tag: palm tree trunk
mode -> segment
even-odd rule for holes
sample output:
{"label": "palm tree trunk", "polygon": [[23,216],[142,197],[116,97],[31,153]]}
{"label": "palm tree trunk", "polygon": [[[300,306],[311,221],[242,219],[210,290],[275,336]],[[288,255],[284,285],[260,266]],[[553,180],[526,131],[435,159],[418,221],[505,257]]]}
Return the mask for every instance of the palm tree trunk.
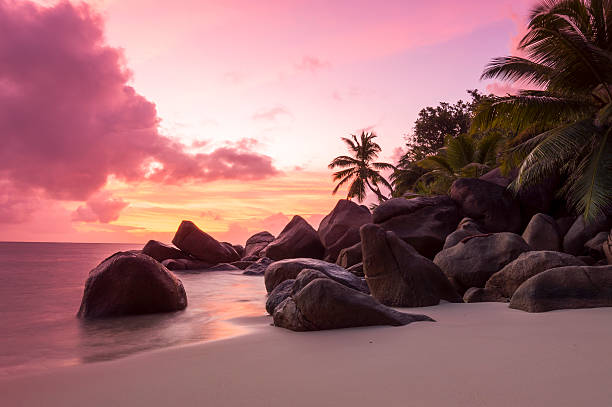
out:
{"label": "palm tree trunk", "polygon": [[370,190],[376,194],[380,202],[388,200],[388,198],[384,196],[381,192],[379,188],[373,188],[368,179],[366,177],[365,182]]}

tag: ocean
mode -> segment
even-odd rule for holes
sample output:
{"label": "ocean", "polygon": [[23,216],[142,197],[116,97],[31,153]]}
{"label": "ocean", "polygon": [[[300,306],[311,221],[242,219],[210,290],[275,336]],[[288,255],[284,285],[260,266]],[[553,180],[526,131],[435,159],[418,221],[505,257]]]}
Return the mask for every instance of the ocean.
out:
{"label": "ocean", "polygon": [[88,272],[112,253],[124,250],[138,249],[143,246],[119,244],[0,242],[0,375],[26,374],[60,366],[109,360],[141,352],[168,347],[218,339],[238,335],[246,329],[231,321],[239,318],[265,315],[265,289],[262,277],[244,276],[237,272],[225,271],[197,273],[176,273],[183,283],[188,297],[187,310],[173,313],[144,315],[89,321],[76,318]]}

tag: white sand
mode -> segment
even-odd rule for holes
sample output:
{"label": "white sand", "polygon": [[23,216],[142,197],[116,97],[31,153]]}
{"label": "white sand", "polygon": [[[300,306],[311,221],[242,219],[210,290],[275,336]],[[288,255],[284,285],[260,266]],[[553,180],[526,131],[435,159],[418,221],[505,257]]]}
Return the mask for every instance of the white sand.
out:
{"label": "white sand", "polygon": [[109,362],[66,367],[34,376],[0,380],[0,405],[7,406],[307,406],[403,406],[529,407],[533,406],[612,407],[612,308],[558,311],[540,314],[530,314],[509,309],[503,304],[443,304],[439,306],[414,310],[437,318],[437,323],[416,323],[403,327],[377,327],[305,333],[296,333],[268,326],[270,317],[251,319],[252,332],[236,338],[143,354]]}

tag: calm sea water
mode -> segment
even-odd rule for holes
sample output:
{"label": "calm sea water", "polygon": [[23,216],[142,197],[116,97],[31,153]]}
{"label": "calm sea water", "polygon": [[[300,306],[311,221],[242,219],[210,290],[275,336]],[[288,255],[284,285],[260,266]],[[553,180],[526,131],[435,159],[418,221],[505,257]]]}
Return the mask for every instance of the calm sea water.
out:
{"label": "calm sea water", "polygon": [[235,272],[214,272],[194,274],[176,273],[184,285],[188,298],[187,310],[174,313],[127,317],[94,321],[83,321],[76,317],[88,272],[102,260],[114,252],[140,248],[133,245],[116,244],[26,243],[0,242],[0,376],[29,373],[54,367],[113,359],[143,351],[234,336],[246,329],[231,321],[244,317],[265,315],[265,288],[261,277],[244,276]]}

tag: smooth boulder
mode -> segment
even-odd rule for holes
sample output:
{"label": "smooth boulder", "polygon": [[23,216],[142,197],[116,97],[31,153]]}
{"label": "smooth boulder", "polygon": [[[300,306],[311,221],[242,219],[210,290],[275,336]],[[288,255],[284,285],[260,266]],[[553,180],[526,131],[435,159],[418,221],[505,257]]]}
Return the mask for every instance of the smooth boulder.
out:
{"label": "smooth boulder", "polygon": [[246,268],[243,273],[245,275],[250,275],[254,276],[257,275],[261,276],[264,275],[265,271],[269,265],[274,261],[267,257],[263,257],[258,260]]}
{"label": "smooth boulder", "polygon": [[341,250],[335,263],[344,268],[348,268],[354,265],[362,262],[362,249],[361,242],[360,242],[348,247]]}
{"label": "smooth boulder", "polygon": [[266,231],[262,231],[250,237],[246,242],[243,257],[255,256],[259,256],[261,251],[267,247],[275,238],[272,234]]}
{"label": "smooth boulder", "polygon": [[509,232],[518,233],[521,229],[521,208],[517,201],[515,201],[507,189],[499,185],[479,179],[471,178],[460,178],[453,182],[450,189],[450,198],[455,201],[465,215],[473,219],[481,225],[486,232]]}
{"label": "smooth boulder", "polygon": [[421,255],[412,247],[390,231],[386,231],[378,225],[370,224],[361,227],[361,237],[363,249],[363,271],[372,296],[385,305],[403,307],[415,307],[437,305],[442,299],[452,302],[463,302],[441,269],[430,260]]}
{"label": "smooth boulder", "polygon": [[419,321],[433,321],[432,319],[424,315],[402,313],[381,304],[372,297],[342,285],[330,279],[319,278],[312,281],[299,291],[286,299],[275,308],[273,316],[275,326],[281,327],[295,331],[312,331],[366,326],[383,325],[399,326]]}
{"label": "smooth boulder", "polygon": [[147,255],[151,257],[160,262],[169,259],[190,259],[190,256],[179,249],[173,246],[160,242],[156,240],[149,240],[142,249],[142,253]]}
{"label": "smooth boulder", "polygon": [[480,227],[473,219],[469,218],[463,218],[457,227],[457,229],[446,237],[443,249],[449,248],[455,245],[465,238],[471,236],[478,235],[483,233]]}
{"label": "smooth boulder", "polygon": [[537,275],[524,282],[516,291],[510,300],[510,308],[531,312],[543,312],[561,309],[593,308],[598,307],[612,307],[612,266],[570,266],[551,269]]}
{"label": "smooth boulder", "polygon": [[85,286],[82,301],[77,315],[82,318],[97,318],[178,311],[184,309],[187,305],[187,297],[182,282],[170,271],[159,262],[147,255],[127,252],[118,252],[103,261],[89,273]]}
{"label": "smooth boulder", "polygon": [[606,258],[608,264],[612,265],[612,229],[608,235],[607,240],[602,245],[602,249]]}
{"label": "smooth boulder", "polygon": [[489,302],[506,302],[509,300],[504,297],[499,295],[496,291],[492,291],[486,288],[472,287],[466,291],[463,297],[463,301],[466,303]]}
{"label": "smooth boulder", "polygon": [[584,247],[588,255],[596,259],[601,259],[605,257],[604,248],[604,242],[607,242],[608,238],[608,232],[600,232],[584,244]]}
{"label": "smooth boulder", "polygon": [[278,237],[265,248],[260,254],[275,260],[279,260],[295,258],[305,258],[322,259],[325,251],[317,233],[302,217],[296,215],[285,227]]}
{"label": "smooth boulder", "polygon": [[305,258],[298,258],[296,259],[288,259],[275,262],[269,265],[266,270],[264,276],[265,285],[267,292],[271,292],[279,283],[288,279],[295,279],[302,270],[307,269],[313,269],[321,272],[339,283],[351,288],[366,293],[370,292],[364,279],[359,278],[338,265],[320,260]]}
{"label": "smooth boulder", "polygon": [[218,241],[208,234],[200,229],[191,221],[182,221],[172,241],[173,244],[184,252],[200,260],[213,264],[237,261],[240,258],[231,245],[222,243]]}
{"label": "smooth boulder", "polygon": [[295,281],[294,279],[290,279],[284,281],[275,287],[269,294],[267,298],[265,306],[267,312],[271,315],[273,315],[275,308],[287,298],[291,295],[293,286]]}
{"label": "smooth boulder", "polygon": [[547,270],[558,267],[569,266],[585,266],[586,264],[578,258],[568,254],[554,251],[530,251],[521,254],[514,260],[508,264],[499,271],[492,275],[486,283],[485,288],[496,293],[501,297],[506,298],[510,298],[522,283],[532,277]]}
{"label": "smooth boulder", "polygon": [[331,262],[335,262],[341,250],[351,246],[359,242],[359,229],[363,224],[371,223],[372,215],[367,207],[346,199],[341,199],[336,205],[332,211],[321,220],[318,230],[318,234],[321,242],[325,248],[325,260]]}
{"label": "smooth boulder", "polygon": [[562,236],[561,236],[555,219],[548,215],[542,213],[538,213],[531,218],[531,219],[524,231],[522,237],[533,250],[546,251],[560,251],[562,244]]}
{"label": "smooth boulder", "polygon": [[519,235],[505,232],[501,233],[484,234],[467,237],[456,245],[442,251],[435,256],[434,262],[444,273],[449,279],[459,293],[463,295],[468,288],[475,287],[484,287],[486,282],[493,274],[518,257],[522,253],[531,249]]}
{"label": "smooth boulder", "polygon": [[432,258],[441,250],[445,242],[446,237],[455,230],[461,218],[461,214],[457,205],[447,196],[435,196],[431,197],[419,197],[410,199],[400,198],[394,198],[384,202],[377,207],[373,215],[374,223],[379,224],[383,229],[394,232],[400,238],[412,246],[425,257]]}
{"label": "smooth boulder", "polygon": [[612,224],[612,217],[600,218],[588,223],[585,220],[583,216],[578,216],[564,237],[563,242],[563,251],[570,254],[577,255],[585,254],[585,243],[602,231],[609,231]]}

